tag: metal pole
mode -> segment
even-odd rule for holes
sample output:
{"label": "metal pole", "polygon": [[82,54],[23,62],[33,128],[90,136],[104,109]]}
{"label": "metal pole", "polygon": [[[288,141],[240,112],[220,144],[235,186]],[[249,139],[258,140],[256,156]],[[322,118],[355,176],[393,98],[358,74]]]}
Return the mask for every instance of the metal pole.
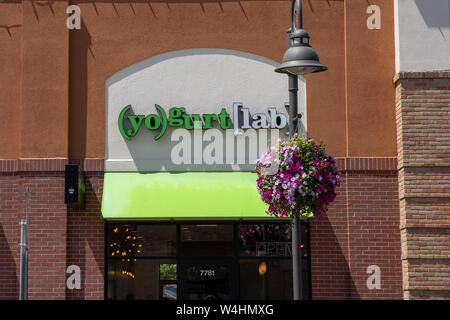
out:
{"label": "metal pole", "polygon": [[301,241],[301,227],[300,218],[295,214],[293,218],[292,237],[292,248],[293,270],[293,276],[294,296],[294,300],[303,300],[302,263],[302,254],[300,245]]}
{"label": "metal pole", "polygon": [[[300,218],[294,214],[292,221],[292,252],[293,274],[293,300],[303,300],[302,265],[302,254],[300,245],[301,243],[301,225]],[[288,74],[289,80],[289,137],[292,137],[298,131],[298,76],[296,75]],[[292,0],[291,17],[291,33],[296,29],[302,29],[302,4],[301,0]],[[297,7],[297,19],[295,19],[295,7]],[[288,48],[290,47],[289,36],[288,37]]]}
{"label": "metal pole", "polygon": [[21,242],[19,243],[20,249],[20,273],[19,296],[19,300],[28,300],[28,216],[29,210],[30,192],[29,187],[26,187],[26,205],[25,209],[26,219],[22,219],[20,223],[21,229]]}
{"label": "metal pole", "polygon": [[289,80],[289,136],[290,138],[294,136],[296,129],[296,121],[295,121],[298,111],[298,100],[297,96],[298,88],[298,76],[296,75],[288,74]]}
{"label": "metal pole", "polygon": [[[302,279],[302,256],[300,244],[301,242],[301,227],[300,218],[294,214],[292,222],[292,252],[293,274],[293,300],[303,300],[302,290],[303,286]],[[298,76],[296,75],[289,74],[289,137],[293,137],[297,130],[298,99],[297,92],[298,94]]]}
{"label": "metal pole", "polygon": [[[292,0],[291,7],[291,30],[293,31],[296,29],[301,29],[303,28],[303,24],[302,22],[303,18],[302,11],[302,4],[301,0]],[[299,8],[298,9],[297,14],[297,19],[295,19],[295,11],[296,13],[295,7]]]}
{"label": "metal pole", "polygon": [[20,278],[19,299],[22,300],[28,300],[28,263],[27,240],[27,219],[22,219],[20,223],[21,229],[21,242],[19,243],[20,249]]}

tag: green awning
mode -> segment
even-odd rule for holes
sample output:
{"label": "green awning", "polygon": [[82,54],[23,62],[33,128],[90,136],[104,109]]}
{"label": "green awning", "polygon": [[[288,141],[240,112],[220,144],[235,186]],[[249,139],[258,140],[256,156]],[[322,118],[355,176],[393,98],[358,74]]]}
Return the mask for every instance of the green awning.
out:
{"label": "green awning", "polygon": [[237,219],[241,218],[250,219],[261,219],[270,218],[266,213],[267,205],[263,203],[256,189],[257,173],[245,172],[200,172],[168,173],[106,172],[104,178],[102,210],[102,219],[121,219],[125,220],[142,219],[151,219],[155,220],[168,219]]}

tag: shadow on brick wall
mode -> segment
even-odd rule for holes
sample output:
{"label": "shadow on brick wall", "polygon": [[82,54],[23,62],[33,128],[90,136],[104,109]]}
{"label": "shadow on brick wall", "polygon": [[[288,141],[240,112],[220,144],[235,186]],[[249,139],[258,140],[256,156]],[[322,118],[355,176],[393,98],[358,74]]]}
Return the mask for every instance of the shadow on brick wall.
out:
{"label": "shadow on brick wall", "polygon": [[87,103],[88,82],[87,78],[88,70],[88,55],[95,59],[91,46],[92,44],[91,37],[83,19],[81,19],[81,29],[77,30],[71,31],[70,35],[69,50],[71,54],[69,56],[69,116],[69,158],[86,158],[87,131]]}
{"label": "shadow on brick wall", "polygon": [[76,265],[80,267],[81,275],[81,288],[70,290],[66,288],[66,300],[90,300],[88,299],[100,300],[104,298],[104,223],[100,216],[101,214],[101,187],[103,179],[102,176],[85,176],[85,201],[84,208],[79,209],[73,208],[68,208],[67,229],[67,265]]}
{"label": "shadow on brick wall", "polygon": [[10,245],[3,230],[3,226],[0,224],[0,300],[14,300],[18,299],[19,293],[19,283],[17,275],[17,269],[13,254],[10,249]]}
{"label": "shadow on brick wall", "polygon": [[329,215],[323,216],[316,221],[311,222],[311,232],[310,236],[311,248],[311,258],[312,296],[313,300],[330,299],[348,300],[353,299],[360,299],[357,289],[352,278],[346,253],[348,249],[347,236],[346,222],[346,216],[341,216],[345,212],[330,208]]}

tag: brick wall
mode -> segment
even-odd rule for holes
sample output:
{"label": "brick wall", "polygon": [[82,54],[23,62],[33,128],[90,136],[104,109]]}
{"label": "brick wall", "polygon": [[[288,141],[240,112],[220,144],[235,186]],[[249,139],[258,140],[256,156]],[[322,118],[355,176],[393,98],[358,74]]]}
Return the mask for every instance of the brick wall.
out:
{"label": "brick wall", "polygon": [[[345,185],[340,189],[337,197],[330,207],[327,216],[311,223],[311,247],[313,299],[402,299],[402,275],[399,221],[398,186],[397,172],[394,170],[396,162],[391,159],[370,159],[365,165],[363,170],[354,170],[361,167],[361,159],[347,159],[346,170],[343,176]],[[373,265],[380,267],[380,289],[368,289],[366,282],[371,274],[367,274],[367,268]],[[384,170],[375,169],[380,161],[385,163]]]}
{"label": "brick wall", "polygon": [[85,175],[85,207],[82,209],[69,208],[67,214],[67,265],[75,264],[79,266],[81,270],[81,290],[66,290],[66,299],[85,299],[87,300],[104,298],[104,258],[105,252],[104,241],[104,221],[100,218],[101,210],[101,204],[103,184],[103,173]]}
{"label": "brick wall", "polygon": [[[0,175],[0,299],[17,299],[19,289],[19,265],[20,219],[25,217],[25,189],[28,185],[31,191],[29,216],[30,226],[30,274],[29,293],[30,299],[104,299],[104,223],[100,218],[103,175],[97,162],[77,161],[85,169],[85,207],[81,209],[67,208],[64,202],[64,160],[28,161],[26,166],[18,161],[0,161],[0,168],[4,170]],[[398,195],[396,164],[395,159],[364,158],[360,159],[336,159],[343,172],[344,184],[326,216],[312,222],[311,230],[312,286],[314,299],[402,299]],[[66,290],[66,267],[73,264],[81,267],[81,290]],[[369,276],[366,272],[368,265],[378,265],[381,270],[381,289],[369,290],[365,283]],[[26,173],[19,168],[26,168]]]}
{"label": "brick wall", "polygon": [[450,298],[450,132],[450,71],[441,72],[400,73],[393,79],[396,86],[396,107],[399,183],[399,195],[400,201],[403,280],[404,299],[433,299]]}
{"label": "brick wall", "polygon": [[[100,209],[103,179],[103,173],[86,173],[85,178],[86,191],[85,209],[68,209],[64,202],[64,163],[59,159],[52,160],[28,160],[26,173],[18,169],[24,165],[17,161],[0,161],[0,191],[0,299],[19,299],[20,251],[18,244],[20,240],[20,220],[26,218],[26,187],[30,189],[30,198],[28,210],[29,273],[28,292],[29,299],[103,299],[104,245],[104,226],[100,216]],[[66,290],[66,269],[71,263],[81,267],[81,290]]]}
{"label": "brick wall", "polygon": [[[0,283],[0,297],[7,299],[17,299],[19,294],[20,252],[18,245],[20,241],[20,220],[27,218],[28,222],[29,260],[29,272],[28,293],[30,299],[61,299],[65,298],[66,225],[66,209],[61,197],[64,191],[64,176],[60,173],[49,173],[18,174],[0,174],[1,184],[0,197],[1,218],[0,247],[2,259],[0,267],[3,274],[7,275]],[[30,199],[28,207],[28,218],[26,213],[25,196],[26,187],[30,188]]]}
{"label": "brick wall", "polygon": [[18,285],[19,277],[19,249],[18,244],[20,241],[20,229],[19,224],[20,220],[24,215],[18,212],[19,198],[19,181],[18,176],[7,174],[0,174],[0,299],[17,299],[19,295]]}

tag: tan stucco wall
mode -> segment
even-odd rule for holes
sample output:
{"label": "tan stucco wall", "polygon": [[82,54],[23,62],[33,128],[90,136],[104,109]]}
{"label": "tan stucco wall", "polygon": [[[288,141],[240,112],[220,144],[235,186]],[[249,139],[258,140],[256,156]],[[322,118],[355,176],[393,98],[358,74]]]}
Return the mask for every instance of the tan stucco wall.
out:
{"label": "tan stucco wall", "polygon": [[[41,2],[5,0],[0,6],[0,25],[7,26],[20,25],[13,28],[0,27],[0,110],[3,120],[0,130],[0,159],[33,158],[103,158],[105,153],[105,80],[120,70],[140,61],[165,52],[193,48],[225,48],[252,53],[280,62],[286,47],[285,34],[290,22],[290,1],[132,1],[70,1],[80,6],[82,14],[82,29],[69,31],[66,27],[68,1]],[[393,76],[395,71],[393,17],[393,5],[391,0],[380,0],[375,3],[381,7],[382,30],[368,30],[366,26],[368,1],[364,0],[347,0],[339,1],[312,0],[304,2],[304,26],[313,38],[311,42],[329,71],[307,76],[308,131],[313,137],[322,139],[328,146],[329,153],[339,157],[371,157],[396,156],[396,143]]]}

